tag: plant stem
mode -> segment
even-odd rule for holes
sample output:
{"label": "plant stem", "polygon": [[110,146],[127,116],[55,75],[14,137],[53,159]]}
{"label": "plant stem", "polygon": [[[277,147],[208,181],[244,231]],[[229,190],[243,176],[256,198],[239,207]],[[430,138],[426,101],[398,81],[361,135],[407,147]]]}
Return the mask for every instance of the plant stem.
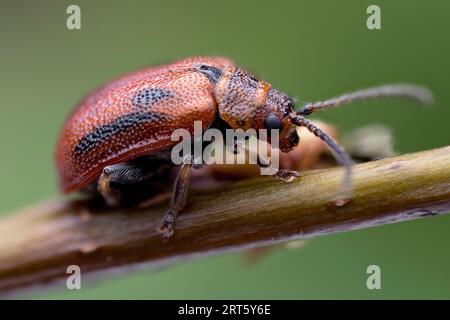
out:
{"label": "plant stem", "polygon": [[333,196],[338,193],[343,173],[340,168],[304,172],[301,178],[289,184],[268,177],[236,183],[226,187],[192,195],[189,199],[186,209],[177,221],[175,235],[165,243],[156,228],[167,205],[167,201],[149,208],[142,208],[111,210],[93,210],[83,202],[64,199],[51,200],[20,211],[0,220],[0,293],[4,294],[32,286],[65,281],[67,275],[66,270],[69,265],[79,265],[84,275],[96,271],[96,275],[104,274],[106,270],[124,271],[129,267],[145,263],[145,266],[158,266],[165,263],[182,261],[189,257],[209,254],[231,249],[236,250],[337,232],[341,232],[443,213],[450,212],[450,147],[446,147],[357,165],[354,169],[354,192],[352,200],[347,205],[340,207],[332,206]]}

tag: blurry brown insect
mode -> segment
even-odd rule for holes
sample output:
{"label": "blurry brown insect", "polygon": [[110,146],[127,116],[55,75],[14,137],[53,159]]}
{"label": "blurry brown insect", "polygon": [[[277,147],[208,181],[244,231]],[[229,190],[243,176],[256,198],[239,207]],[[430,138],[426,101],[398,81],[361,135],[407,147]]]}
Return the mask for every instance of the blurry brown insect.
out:
{"label": "blurry brown insect", "polygon": [[[298,127],[304,127],[326,143],[340,164],[345,167],[342,189],[336,204],[341,205],[351,198],[351,158],[335,140],[305,117],[316,111],[335,107],[356,101],[387,97],[403,97],[426,103],[430,102],[431,96],[427,90],[421,87],[403,84],[382,86],[358,91],[331,99],[308,104],[296,111],[293,100],[286,94],[234,64],[231,60],[221,57],[191,57],[167,65],[140,70],[110,82],[84,99],[77,107],[64,125],[56,150],[56,162],[62,191],[66,193],[86,189],[95,190],[101,194],[109,205],[117,205],[127,201],[128,197],[147,183],[152,183],[163,167],[172,165],[171,150],[178,143],[170,138],[175,129],[187,129],[192,135],[195,121],[201,121],[203,130],[213,128],[221,130],[232,129],[279,130],[280,135],[279,147],[282,152],[289,152],[299,144]],[[193,163],[186,162],[180,167],[174,186],[170,205],[159,228],[165,237],[171,237],[177,215],[182,211],[186,201],[190,170]],[[281,168],[274,175],[288,182],[299,176],[296,171]],[[262,158],[261,164],[267,167],[267,160]],[[288,156],[284,161],[290,161]]]}

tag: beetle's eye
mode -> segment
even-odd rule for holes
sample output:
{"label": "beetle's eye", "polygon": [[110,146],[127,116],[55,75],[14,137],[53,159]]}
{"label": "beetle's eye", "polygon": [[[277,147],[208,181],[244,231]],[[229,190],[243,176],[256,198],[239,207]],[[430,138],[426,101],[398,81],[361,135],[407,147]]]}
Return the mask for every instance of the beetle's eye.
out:
{"label": "beetle's eye", "polygon": [[265,122],[265,128],[269,130],[277,129],[280,130],[282,129],[282,122],[280,118],[276,115],[274,114],[270,114],[266,117]]}

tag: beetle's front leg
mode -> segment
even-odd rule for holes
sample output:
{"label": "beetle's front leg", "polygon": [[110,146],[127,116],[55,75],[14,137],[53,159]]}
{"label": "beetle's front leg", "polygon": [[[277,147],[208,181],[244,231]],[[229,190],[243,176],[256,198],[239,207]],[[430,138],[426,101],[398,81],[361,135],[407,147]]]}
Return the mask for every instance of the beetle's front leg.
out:
{"label": "beetle's front leg", "polygon": [[176,218],[179,212],[184,208],[186,201],[189,184],[189,173],[193,163],[183,163],[180,169],[176,178],[171,199],[169,208],[166,212],[157,230],[162,233],[164,238],[169,238],[174,232],[173,227],[174,227]]}
{"label": "beetle's front leg", "polygon": [[[256,161],[257,165],[263,168],[267,168],[270,167],[270,160],[257,152],[253,149],[249,148],[245,143],[244,145],[241,141],[237,141],[234,145],[234,153],[242,151],[248,153],[250,159]],[[288,183],[293,181],[301,175],[296,171],[285,169],[278,169],[272,176],[277,177],[284,181]]]}

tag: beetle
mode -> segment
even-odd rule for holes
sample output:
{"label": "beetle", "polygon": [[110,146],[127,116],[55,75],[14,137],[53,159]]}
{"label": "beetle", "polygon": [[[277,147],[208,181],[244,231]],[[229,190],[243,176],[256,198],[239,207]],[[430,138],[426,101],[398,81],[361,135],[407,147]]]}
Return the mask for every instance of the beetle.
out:
{"label": "beetle", "polygon": [[[431,94],[423,87],[408,84],[386,85],[358,91],[322,101],[307,104],[296,112],[293,99],[247,71],[235,65],[233,61],[223,57],[189,57],[166,65],[146,68],[126,75],[106,84],[83,99],[70,115],[62,129],[56,149],[55,158],[61,190],[65,193],[87,189],[94,185],[109,205],[117,205],[123,202],[127,189],[155,178],[162,167],[171,166],[170,151],[177,142],[170,139],[174,130],[183,128],[193,133],[194,121],[201,121],[203,130],[208,128],[257,129],[279,130],[279,147],[282,152],[290,152],[299,142],[296,126],[305,127],[325,143],[345,170],[341,193],[336,205],[341,205],[351,198],[351,159],[341,146],[305,117],[319,110],[328,109],[352,102],[381,97],[404,97],[424,103],[431,103]],[[182,210],[186,201],[191,163],[186,162],[181,165],[174,183],[171,201],[158,229],[166,239],[172,235],[176,217]],[[296,171],[278,170],[274,175],[289,182],[299,175]],[[259,165],[265,165],[263,160]]]}

